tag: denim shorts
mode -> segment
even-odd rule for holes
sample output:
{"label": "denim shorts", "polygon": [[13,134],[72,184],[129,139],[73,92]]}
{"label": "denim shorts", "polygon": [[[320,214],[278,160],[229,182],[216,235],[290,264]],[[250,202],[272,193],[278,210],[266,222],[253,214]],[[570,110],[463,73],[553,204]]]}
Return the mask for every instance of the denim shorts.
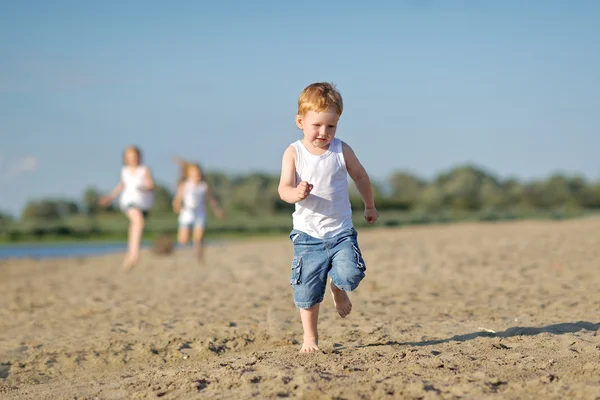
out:
{"label": "denim shorts", "polygon": [[180,227],[184,227],[189,229],[200,228],[204,229],[206,226],[206,215],[201,209],[200,211],[187,209],[182,209],[179,214],[178,223]]}
{"label": "denim shorts", "polygon": [[357,233],[354,228],[350,228],[330,238],[324,239],[315,238],[298,230],[294,230],[289,234],[294,248],[294,255],[291,267],[291,277],[290,282],[294,291],[294,303],[299,308],[309,308],[323,301],[329,275],[336,286],[345,291],[352,291],[357,288],[360,282],[365,276],[366,266],[359,248],[357,238]]}

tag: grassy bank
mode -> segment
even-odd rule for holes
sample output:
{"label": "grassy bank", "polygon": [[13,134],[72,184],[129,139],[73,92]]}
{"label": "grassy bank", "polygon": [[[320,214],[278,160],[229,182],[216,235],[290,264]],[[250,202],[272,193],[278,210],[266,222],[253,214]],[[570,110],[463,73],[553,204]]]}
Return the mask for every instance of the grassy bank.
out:
{"label": "grassy bank", "polygon": [[[24,221],[5,225],[0,228],[0,243],[18,244],[23,243],[92,241],[96,242],[121,241],[126,239],[128,222],[124,215],[117,213],[95,217],[76,216],[56,221]],[[521,219],[560,219],[582,217],[593,213],[589,211],[567,210],[556,210],[552,211],[522,212],[507,211],[497,212],[463,212],[453,211],[435,213],[391,211],[381,213],[379,222],[374,226],[367,225],[359,212],[354,215],[354,224],[361,229],[373,229],[377,227],[397,227],[414,225],[439,224],[466,221],[503,221]],[[292,229],[291,217],[288,213],[265,216],[231,216],[224,220],[213,218],[208,222],[207,239],[238,239],[258,236],[285,235]],[[177,230],[177,221],[173,214],[151,215],[148,219],[144,239],[151,240],[164,235],[175,237]]]}

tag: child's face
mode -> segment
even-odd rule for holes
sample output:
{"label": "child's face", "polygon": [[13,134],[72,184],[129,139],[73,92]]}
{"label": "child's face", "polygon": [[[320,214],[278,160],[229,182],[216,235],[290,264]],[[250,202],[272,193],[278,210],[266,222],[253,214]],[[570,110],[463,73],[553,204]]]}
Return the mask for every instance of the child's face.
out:
{"label": "child's face", "polygon": [[125,154],[125,163],[130,166],[135,166],[139,165],[139,156],[137,152],[133,149],[128,149]]}
{"label": "child's face", "polygon": [[335,136],[337,125],[340,117],[334,110],[330,109],[322,112],[308,111],[304,116],[296,115],[296,121],[298,128],[302,129],[304,133],[304,139],[309,143],[318,148],[327,149],[329,145]]}
{"label": "child's face", "polygon": [[192,168],[188,169],[188,178],[192,180],[193,181],[198,181],[201,179],[201,175],[200,171],[196,168]]}

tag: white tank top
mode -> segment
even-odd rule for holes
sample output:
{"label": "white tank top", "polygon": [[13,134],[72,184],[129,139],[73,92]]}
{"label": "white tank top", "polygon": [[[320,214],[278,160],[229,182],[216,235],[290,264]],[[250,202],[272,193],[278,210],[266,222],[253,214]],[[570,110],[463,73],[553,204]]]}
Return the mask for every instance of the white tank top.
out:
{"label": "white tank top", "polygon": [[334,138],[330,144],[327,152],[321,155],[312,155],[300,140],[293,143],[297,153],[296,170],[296,185],[303,181],[313,185],[313,189],[307,198],[296,203],[293,215],[293,228],[317,238],[326,238],[336,235],[342,231],[353,227],[352,218],[352,211],[349,199],[347,172],[345,160],[343,156],[341,140]]}
{"label": "white tank top", "polygon": [[121,179],[124,185],[124,189],[121,194],[120,203],[122,208],[133,206],[144,210],[148,210],[152,207],[154,198],[152,191],[145,189],[145,166],[141,165],[132,170],[130,167],[124,166],[121,172]]}
{"label": "white tank top", "polygon": [[202,181],[197,184],[189,180],[185,182],[183,197],[183,209],[193,210],[197,212],[203,212],[205,208],[205,200],[207,188],[206,182]]}

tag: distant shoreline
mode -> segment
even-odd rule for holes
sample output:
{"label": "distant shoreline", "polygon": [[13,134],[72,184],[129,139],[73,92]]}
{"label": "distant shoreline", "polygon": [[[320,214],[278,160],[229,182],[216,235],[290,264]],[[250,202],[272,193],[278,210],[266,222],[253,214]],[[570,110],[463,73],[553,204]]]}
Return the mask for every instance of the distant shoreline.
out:
{"label": "distant shoreline", "polygon": [[[14,241],[4,238],[0,238],[0,248],[5,247],[16,247],[20,246],[24,247],[33,245],[42,246],[72,245],[119,244],[127,242],[127,235],[117,236],[112,235],[108,237],[98,237],[87,239],[79,238],[57,237],[49,237],[41,239],[27,239]],[[282,232],[262,232],[260,233],[232,233],[212,234],[208,233],[205,237],[208,242],[212,242],[226,240],[239,240],[278,236]],[[148,245],[151,245],[153,241],[160,237],[159,235],[147,235],[143,237],[143,242]],[[173,238],[173,243],[176,243],[176,235],[165,235]]]}
{"label": "distant shoreline", "polygon": [[[381,212],[379,221],[374,225],[369,225],[358,215],[354,215],[354,223],[357,230],[368,230],[384,228],[397,228],[421,225],[440,225],[457,224],[467,222],[476,222],[487,223],[532,220],[559,220],[583,218],[600,214],[596,211],[581,210],[573,213],[560,213],[548,211],[542,212],[520,213],[465,213],[456,215],[438,214],[405,215],[400,217],[391,213]],[[17,238],[12,238],[8,235],[0,236],[0,248],[10,247],[76,245],[98,245],[121,244],[127,242],[127,236],[124,230],[124,233],[101,233],[84,237],[49,234],[38,236],[28,233],[23,233]],[[277,236],[286,237],[292,227],[288,223],[286,217],[286,227],[276,224],[270,225],[242,224],[235,229],[225,226],[218,226],[208,230],[204,238],[209,241],[232,240],[246,240],[275,237]],[[143,241],[150,244],[155,240],[162,237],[170,237],[175,244],[177,237],[176,232],[160,231],[151,231],[144,234]]]}
{"label": "distant shoreline", "polygon": [[[45,243],[41,242],[9,244],[5,243],[0,244],[0,261],[7,261],[23,259],[59,259],[78,258],[101,257],[107,255],[124,253],[127,248],[127,241],[108,241],[84,242],[80,241],[75,243],[71,242],[51,242]],[[205,247],[212,247],[224,243],[224,240],[209,240],[205,242]],[[153,241],[144,241],[141,248],[151,250],[153,246]],[[174,252],[183,249],[174,242]],[[192,248],[191,244],[183,248]]]}

